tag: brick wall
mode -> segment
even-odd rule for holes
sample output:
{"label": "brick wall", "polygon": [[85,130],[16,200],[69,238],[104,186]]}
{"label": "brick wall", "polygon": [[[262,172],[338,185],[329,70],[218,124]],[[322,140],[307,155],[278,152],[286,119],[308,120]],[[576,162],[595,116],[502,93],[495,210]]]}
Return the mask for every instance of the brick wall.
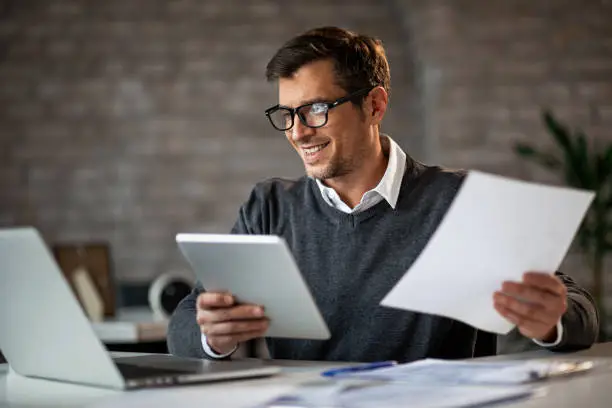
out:
{"label": "brick wall", "polygon": [[[409,44],[416,64],[415,70],[424,121],[424,149],[428,159],[454,167],[474,168],[515,177],[557,184],[561,182],[558,176],[517,158],[512,151],[512,145],[516,140],[529,141],[537,146],[555,151],[553,142],[541,122],[540,109],[548,106],[561,119],[584,130],[593,146],[609,145],[612,141],[612,1],[528,0],[491,1],[469,0],[411,0],[398,3],[405,27],[411,35]],[[560,267],[588,288],[591,284],[591,274],[579,254],[571,253]],[[607,309],[612,313],[612,279],[607,277]],[[607,260],[607,276],[612,270],[612,256]]]}
{"label": "brick wall", "polygon": [[304,168],[280,132],[273,131],[262,111],[276,102],[276,89],[265,82],[264,71],[267,61],[284,41],[310,27],[327,24],[338,24],[380,36],[388,45],[389,56],[397,73],[394,78],[397,95],[385,129],[409,150],[418,150],[419,138],[412,136],[404,112],[410,108],[409,76],[400,27],[386,23],[395,16],[390,8],[379,6],[375,0],[362,2],[314,0],[307,3],[266,0],[184,1],[140,0],[71,1],[6,1],[1,15],[0,44],[0,225],[31,224],[38,226],[48,241],[107,240],[112,246],[116,274],[120,281],[146,281],[165,271],[184,267],[172,238],[179,231],[225,232],[231,228],[239,207],[256,181],[273,176],[299,176]]}
{"label": "brick wall", "polygon": [[402,2],[404,23],[411,33],[411,47],[418,65],[419,78],[424,92],[424,112],[429,122],[426,139],[430,158],[452,166],[471,167],[522,177],[542,179],[545,175],[517,161],[510,148],[515,140],[530,140],[545,147],[551,140],[545,132],[539,116],[540,107],[549,107],[563,119],[574,125],[582,127],[597,142],[612,141],[612,13],[612,3],[608,1],[592,1],[544,0],[538,1],[514,0],[499,2],[472,0],[414,0]]}
{"label": "brick wall", "polygon": [[550,106],[564,119],[583,127],[595,141],[612,140],[612,10],[609,2],[554,0],[541,1],[427,0],[349,1],[198,0],[6,1],[0,16],[0,225],[35,224],[50,242],[103,239],[111,242],[116,272],[120,281],[146,281],[167,270],[184,267],[172,239],[177,231],[227,232],[253,183],[269,176],[298,176],[303,167],[281,135],[272,131],[261,112],[276,101],[275,90],[262,79],[264,66],[277,47],[291,36],[313,26],[335,24],[376,35],[384,39],[392,66],[393,90],[391,110],[383,129],[392,134],[405,149],[422,160],[552,182],[558,179],[517,159],[509,149],[513,140],[525,138],[543,146],[551,144],[537,116],[541,106]]}

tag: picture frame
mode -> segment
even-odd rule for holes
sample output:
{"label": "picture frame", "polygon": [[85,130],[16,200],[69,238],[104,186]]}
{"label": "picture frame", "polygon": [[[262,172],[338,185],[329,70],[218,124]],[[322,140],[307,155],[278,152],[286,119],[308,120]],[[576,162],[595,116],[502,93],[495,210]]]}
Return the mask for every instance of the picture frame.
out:
{"label": "picture frame", "polygon": [[[86,243],[57,243],[52,246],[52,251],[55,258],[63,273],[70,285],[73,293],[77,294],[74,284],[73,275],[79,270],[85,270],[89,275],[103,302],[104,317],[114,317],[116,313],[116,298],[114,277],[112,269],[110,245],[105,242],[88,242]],[[84,308],[83,303],[79,300]]]}

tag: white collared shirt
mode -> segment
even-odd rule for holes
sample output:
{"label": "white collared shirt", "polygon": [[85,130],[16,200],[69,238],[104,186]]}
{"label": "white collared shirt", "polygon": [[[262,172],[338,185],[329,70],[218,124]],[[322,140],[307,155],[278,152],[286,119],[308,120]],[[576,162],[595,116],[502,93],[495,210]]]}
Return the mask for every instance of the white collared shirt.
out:
{"label": "white collared shirt", "polygon": [[[406,154],[395,141],[385,135],[380,136],[387,139],[388,145],[388,151],[383,152],[389,156],[387,168],[382,178],[376,187],[366,192],[363,196],[359,204],[352,209],[344,202],[333,188],[325,186],[321,180],[315,179],[323,198],[326,203],[335,208],[346,213],[355,214],[366,210],[377,204],[381,201],[385,199],[394,210],[397,203],[406,164]],[[383,149],[387,144],[383,142]]]}

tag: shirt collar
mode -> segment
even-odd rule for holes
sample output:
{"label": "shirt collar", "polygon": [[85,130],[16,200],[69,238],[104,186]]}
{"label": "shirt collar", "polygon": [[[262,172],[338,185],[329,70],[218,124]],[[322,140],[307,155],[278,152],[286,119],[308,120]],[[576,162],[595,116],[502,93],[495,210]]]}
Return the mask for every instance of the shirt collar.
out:
{"label": "shirt collar", "polygon": [[[377,186],[363,195],[369,195],[374,193],[379,195],[385,199],[394,210],[395,210],[406,165],[406,154],[401,148],[390,136],[384,134],[380,136],[384,154],[388,154],[388,164],[384,174]],[[332,206],[337,206],[332,202],[331,198],[339,198],[336,192],[330,187],[324,185],[319,179],[315,179],[325,201]]]}

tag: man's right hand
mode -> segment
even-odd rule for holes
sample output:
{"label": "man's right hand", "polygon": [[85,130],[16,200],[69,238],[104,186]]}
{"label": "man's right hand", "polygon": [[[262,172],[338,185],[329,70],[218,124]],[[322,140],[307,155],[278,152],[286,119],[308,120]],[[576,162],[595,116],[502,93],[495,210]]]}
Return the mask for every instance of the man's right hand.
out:
{"label": "man's right hand", "polygon": [[202,292],[197,299],[197,321],[201,331],[206,337],[209,346],[217,353],[224,354],[231,352],[239,343],[263,336],[269,326],[269,322],[264,313],[263,307],[251,304],[243,304],[237,305],[233,296],[229,293],[213,292]]}

